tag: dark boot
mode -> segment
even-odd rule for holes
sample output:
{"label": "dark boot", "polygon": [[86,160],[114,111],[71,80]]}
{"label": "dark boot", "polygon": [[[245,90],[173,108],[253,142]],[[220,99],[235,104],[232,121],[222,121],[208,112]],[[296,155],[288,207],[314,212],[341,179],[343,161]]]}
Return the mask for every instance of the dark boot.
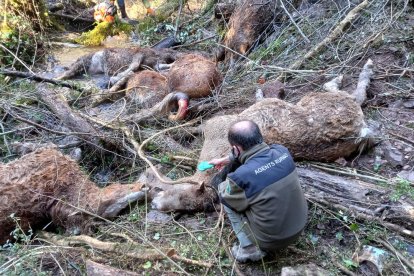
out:
{"label": "dark boot", "polygon": [[261,250],[256,246],[252,244],[246,247],[241,247],[238,245],[234,245],[231,250],[234,258],[239,262],[256,261],[258,261],[262,259],[266,254],[266,253]]}
{"label": "dark boot", "polygon": [[125,6],[123,5],[121,6],[120,4],[119,9],[121,12],[121,17],[127,19],[128,17],[127,13],[126,12]]}

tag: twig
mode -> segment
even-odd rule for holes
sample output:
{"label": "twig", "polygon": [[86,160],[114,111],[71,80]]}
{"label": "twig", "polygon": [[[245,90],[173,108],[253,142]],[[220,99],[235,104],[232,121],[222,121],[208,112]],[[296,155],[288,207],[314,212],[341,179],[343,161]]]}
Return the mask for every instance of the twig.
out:
{"label": "twig", "polygon": [[153,139],[157,136],[161,134],[169,131],[196,123],[199,119],[195,119],[186,123],[182,125],[179,125],[165,129],[155,134],[143,141],[141,145],[135,140],[130,130],[125,127],[121,128],[127,138],[134,147],[138,154],[140,158],[144,160],[150,167],[153,171],[157,178],[162,182],[166,184],[179,184],[186,183],[199,185],[202,184],[194,180],[190,177],[185,177],[175,181],[170,181],[163,179],[158,171],[151,161],[148,160],[143,151],[144,146]]}
{"label": "twig", "polygon": [[185,47],[192,46],[200,43],[207,40],[211,39],[215,37],[215,35],[214,35],[207,37],[190,43],[181,45],[178,45],[171,47],[173,49]]}
{"label": "twig", "polygon": [[339,204],[333,204],[323,199],[316,198],[312,198],[312,200],[316,201],[319,203],[323,204],[332,208],[341,210],[342,211],[347,212],[351,214],[357,219],[365,220],[370,221],[375,221],[384,227],[410,237],[414,237],[414,232],[397,225],[391,223],[385,222],[379,218],[374,216],[361,213],[357,213],[351,209],[346,207]]}
{"label": "twig", "polygon": [[69,88],[78,91],[83,92],[86,90],[85,89],[69,83],[65,81],[57,80],[52,79],[43,77],[35,74],[36,73],[30,72],[31,73],[26,72],[16,71],[4,69],[0,70],[0,74],[13,77],[17,77],[30,79],[39,82],[45,82],[60,86]]}
{"label": "twig", "polygon": [[408,260],[399,252],[391,245],[389,243],[379,239],[375,240],[385,247],[389,250],[393,252],[397,257],[398,258],[412,271],[414,271],[414,267],[412,263]]}
{"label": "twig", "polygon": [[177,36],[179,22],[181,15],[183,3],[183,0],[180,0],[179,3],[180,6],[179,7],[178,15],[176,19],[176,23],[174,33],[174,38],[178,37]]}
{"label": "twig", "polygon": [[229,248],[225,241],[224,242],[224,238],[222,241],[222,245],[224,248],[228,256],[228,257],[233,264],[234,271],[235,271],[238,276],[244,276],[244,273],[241,272],[236,261],[229,250]]}
{"label": "twig", "polygon": [[72,19],[74,21],[81,21],[89,23],[93,23],[96,22],[92,19],[76,16],[69,15],[61,13],[58,13],[50,12],[51,15],[55,16],[64,17],[62,18]]}
{"label": "twig", "polygon": [[10,110],[5,108],[7,112],[8,113],[14,118],[19,121],[26,123],[35,127],[55,134],[62,135],[67,135],[65,136],[74,135],[86,135],[91,136],[102,137],[102,135],[95,134],[91,133],[79,132],[62,132],[50,129],[43,126],[34,122],[19,116],[18,115],[11,112],[10,111]]}
{"label": "twig", "polygon": [[[164,259],[164,256],[159,253],[153,249],[142,248],[136,243],[127,243],[107,242],[101,241],[92,237],[85,235],[73,236],[62,238],[57,235],[46,232],[41,232],[40,237],[45,239],[56,245],[71,246],[81,244],[85,244],[93,248],[108,252],[121,253],[133,258],[147,260],[155,260]],[[175,254],[175,250],[171,248],[167,248],[162,250],[166,256],[170,257]]]}
{"label": "twig", "polygon": [[154,161],[158,162],[162,164],[166,164],[172,166],[173,166],[186,170],[192,171],[193,169],[192,167],[179,164],[175,164],[171,162],[166,161],[162,161],[162,160],[157,158],[148,156],[147,158]]}
{"label": "twig", "polygon": [[3,124],[0,121],[0,127],[2,131],[2,134],[1,132],[0,137],[3,133],[3,140],[4,144],[6,147],[8,154],[9,155],[11,155],[11,153],[8,143],[6,135],[4,135],[5,132]]}
{"label": "twig", "polygon": [[380,178],[369,176],[356,173],[347,172],[340,170],[329,168],[322,166],[314,164],[309,164],[313,167],[327,171],[332,172],[333,172],[345,175],[357,177],[364,178],[380,182],[387,182],[387,179],[383,178]]}
{"label": "twig", "polygon": [[66,276],[66,274],[63,269],[59,262],[51,252],[49,252],[50,255],[58,266],[63,276]]}
{"label": "twig", "polygon": [[2,44],[0,42],[0,47],[7,51],[8,52],[17,60],[28,70],[30,71],[30,73],[34,74],[34,72],[28,67],[24,61],[23,61],[12,52],[6,47]]}
{"label": "twig", "polygon": [[[308,52],[300,58],[289,67],[291,70],[300,68],[305,61],[314,56],[319,52],[330,42],[334,40],[341,34],[342,34],[348,24],[355,19],[355,18],[363,8],[364,9],[369,3],[368,0],[365,0],[362,2],[349,12],[345,18],[337,25],[335,29],[330,32],[328,36],[315,46]],[[285,77],[285,74],[281,74],[277,79],[279,81]]]}
{"label": "twig", "polygon": [[177,155],[169,157],[173,160],[177,160],[188,161],[193,163],[197,163],[197,160],[193,158],[185,156],[180,156]]}
{"label": "twig", "polygon": [[290,20],[296,28],[300,34],[305,40],[308,43],[310,43],[310,41],[302,31],[293,18],[289,12],[286,8],[283,2],[283,0],[281,0],[280,3],[280,4],[282,8],[288,16]]}
{"label": "twig", "polygon": [[8,131],[0,133],[0,136],[6,135],[19,131],[27,130],[28,129],[32,129],[33,127],[34,126],[29,126],[27,127],[26,127],[15,129]]}
{"label": "twig", "polygon": [[340,270],[345,274],[349,276],[354,276],[358,275],[352,272],[342,265],[332,257],[331,256],[331,260],[335,266],[337,266],[339,269]]}
{"label": "twig", "polygon": [[176,261],[181,261],[188,264],[193,265],[204,266],[202,267],[210,268],[214,265],[213,264],[200,261],[190,259],[174,254],[176,255],[172,255],[171,258]]}
{"label": "twig", "polygon": [[218,220],[214,228],[215,229],[217,229],[223,221],[223,225],[224,223],[224,211],[223,204],[220,204],[220,211]]}
{"label": "twig", "polygon": [[150,167],[153,171],[157,178],[162,182],[168,184],[179,184],[186,183],[199,185],[202,183],[195,181],[190,177],[185,177],[175,181],[169,181],[162,178],[160,174],[156,168],[149,159],[145,155],[143,151],[143,147],[157,136],[161,134],[178,128],[187,126],[196,123],[199,119],[195,119],[186,123],[182,125],[178,125],[170,128],[168,128],[156,133],[143,141],[141,145],[136,141],[132,133],[127,126],[116,126],[99,120],[95,118],[92,118],[82,113],[82,116],[92,121],[109,128],[119,130],[123,132],[127,138],[129,142],[133,145],[135,151],[141,159],[145,161]]}
{"label": "twig", "polygon": [[406,137],[404,137],[398,134],[391,132],[389,132],[390,134],[396,137],[401,139],[406,142],[411,143],[413,145],[414,145],[414,141]]}

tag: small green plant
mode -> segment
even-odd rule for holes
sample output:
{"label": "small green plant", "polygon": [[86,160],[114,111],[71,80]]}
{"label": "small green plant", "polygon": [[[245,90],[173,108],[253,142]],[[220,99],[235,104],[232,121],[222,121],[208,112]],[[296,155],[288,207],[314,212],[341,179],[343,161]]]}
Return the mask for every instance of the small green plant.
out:
{"label": "small green plant", "polygon": [[409,181],[405,179],[401,178],[397,178],[395,182],[395,188],[393,192],[390,197],[390,198],[392,201],[396,201],[400,199],[403,196],[407,196],[411,198],[412,199],[414,199],[414,187],[412,187]]}
{"label": "small green plant", "polygon": [[15,216],[14,212],[13,214],[9,215],[9,218],[13,220],[16,226],[16,228],[11,232],[11,236],[12,236],[16,243],[12,244],[9,240],[6,244],[5,247],[14,247],[19,246],[19,243],[24,244],[29,244],[33,234],[33,232],[31,228],[26,234],[23,230],[20,225],[20,218]]}
{"label": "small green plant", "polygon": [[359,267],[358,266],[358,264],[354,262],[350,259],[343,259],[343,262],[347,268],[351,269]]}
{"label": "small green plant", "polygon": [[343,232],[337,232],[335,235],[336,239],[340,242],[344,239],[343,234]]}

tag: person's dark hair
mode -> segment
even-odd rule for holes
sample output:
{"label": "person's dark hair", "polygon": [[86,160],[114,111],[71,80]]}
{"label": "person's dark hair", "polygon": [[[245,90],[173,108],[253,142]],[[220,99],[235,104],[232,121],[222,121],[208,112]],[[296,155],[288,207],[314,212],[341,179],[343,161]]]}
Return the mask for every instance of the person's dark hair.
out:
{"label": "person's dark hair", "polygon": [[233,124],[230,128],[228,134],[228,140],[231,145],[236,145],[240,146],[243,150],[247,150],[254,146],[263,142],[263,137],[257,124],[249,120],[240,121]]}

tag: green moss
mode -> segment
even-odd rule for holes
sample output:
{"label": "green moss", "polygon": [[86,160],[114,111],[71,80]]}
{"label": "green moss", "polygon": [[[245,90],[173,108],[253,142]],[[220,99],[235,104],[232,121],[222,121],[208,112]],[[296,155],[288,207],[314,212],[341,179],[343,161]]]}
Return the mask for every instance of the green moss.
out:
{"label": "green moss", "polygon": [[101,45],[104,40],[109,36],[119,35],[119,34],[123,33],[127,34],[132,31],[132,27],[130,24],[122,22],[116,19],[114,23],[102,22],[96,25],[96,27],[90,31],[83,33],[79,38],[75,40],[77,43],[82,44],[88,46],[97,46]]}

